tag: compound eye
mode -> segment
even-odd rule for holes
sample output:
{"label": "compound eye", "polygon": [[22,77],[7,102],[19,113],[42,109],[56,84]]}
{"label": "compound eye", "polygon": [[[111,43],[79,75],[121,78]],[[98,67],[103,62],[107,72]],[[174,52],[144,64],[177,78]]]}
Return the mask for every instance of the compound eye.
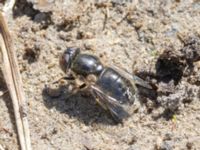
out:
{"label": "compound eye", "polygon": [[67,48],[67,49],[60,58],[60,66],[63,71],[66,72],[71,68],[71,64],[72,64],[76,56],[80,53],[80,49],[79,48],[75,48],[71,47],[69,48]]}

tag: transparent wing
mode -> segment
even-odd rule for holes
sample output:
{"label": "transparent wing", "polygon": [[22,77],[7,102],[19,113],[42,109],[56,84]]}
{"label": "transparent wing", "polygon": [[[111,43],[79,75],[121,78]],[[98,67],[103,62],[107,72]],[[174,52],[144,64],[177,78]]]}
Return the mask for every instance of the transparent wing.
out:
{"label": "transparent wing", "polygon": [[121,75],[130,81],[133,86],[136,84],[137,85],[150,89],[152,89],[152,86],[147,82],[135,75],[133,75],[126,71],[116,66],[112,65],[112,68],[116,71]]}
{"label": "transparent wing", "polygon": [[115,99],[114,98],[107,95],[100,89],[96,86],[93,86],[92,84],[91,88],[91,92],[93,96],[97,98],[97,101],[104,109],[109,110],[114,119],[118,122],[122,122],[123,119],[128,117],[129,116],[128,112],[125,111],[122,105],[123,104],[121,104]]}

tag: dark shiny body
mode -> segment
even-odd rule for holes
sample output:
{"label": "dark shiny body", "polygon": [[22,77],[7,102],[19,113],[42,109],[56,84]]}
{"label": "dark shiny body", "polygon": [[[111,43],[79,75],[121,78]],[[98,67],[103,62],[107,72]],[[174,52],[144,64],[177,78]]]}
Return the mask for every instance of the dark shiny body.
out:
{"label": "dark shiny body", "polygon": [[103,69],[103,67],[101,63],[97,57],[91,55],[85,54],[79,54],[74,60],[71,67],[71,70],[77,73],[78,74],[84,75],[85,76],[90,74],[94,74],[97,75],[101,73]]}
{"label": "dark shiny body", "polygon": [[134,97],[130,97],[127,92],[128,90],[132,93],[135,94],[135,89],[131,87],[131,85],[128,80],[119,74],[118,72],[111,68],[108,67],[104,69],[100,75],[96,83],[99,87],[104,93],[109,95],[118,101],[119,101],[120,104],[133,104],[134,100]]}
{"label": "dark shiny body", "polygon": [[[97,101],[104,109],[109,110],[113,117],[116,121],[121,122],[125,118],[129,116],[127,108],[133,104],[135,99],[135,95],[137,91],[135,84],[140,85],[147,88],[152,88],[146,82],[136,76],[134,76],[120,69],[115,67],[115,69],[111,67],[105,67],[96,56],[91,55],[87,54],[81,54],[79,48],[68,48],[61,57],[60,64],[63,71],[67,73],[71,71],[75,79],[79,78],[84,81],[88,91],[95,97]],[[92,76],[95,77],[95,81],[88,78]],[[84,85],[79,87],[85,87]]]}

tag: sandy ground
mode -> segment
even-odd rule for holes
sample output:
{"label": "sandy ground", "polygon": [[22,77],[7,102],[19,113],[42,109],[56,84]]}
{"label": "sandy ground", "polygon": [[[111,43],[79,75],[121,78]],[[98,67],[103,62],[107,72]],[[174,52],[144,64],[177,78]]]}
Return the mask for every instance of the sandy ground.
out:
{"label": "sandy ground", "polygon": [[[116,0],[105,3],[105,1],[80,0],[75,1],[71,0],[19,0],[16,5],[12,17],[8,17],[8,23],[15,47],[20,67],[29,108],[28,112],[33,150],[141,150],[161,150],[200,149],[200,103],[199,99],[200,95],[199,80],[199,60],[200,42],[200,0],[154,0],[148,1],[144,0],[120,2]],[[132,73],[136,73],[153,84],[157,87],[157,97],[149,97],[142,101],[137,111],[122,124],[115,124],[111,116],[98,105],[92,97],[79,94],[67,99],[67,93],[65,87],[60,87],[56,95],[49,95],[45,90],[45,85],[51,86],[53,82],[64,76],[58,64],[59,56],[69,46],[76,47],[80,47],[82,52],[96,55],[101,58],[106,65],[113,64],[125,69]],[[0,100],[0,143],[5,149],[12,150],[19,149],[17,139],[11,101],[6,94]],[[6,90],[5,85],[1,83],[1,91]]]}

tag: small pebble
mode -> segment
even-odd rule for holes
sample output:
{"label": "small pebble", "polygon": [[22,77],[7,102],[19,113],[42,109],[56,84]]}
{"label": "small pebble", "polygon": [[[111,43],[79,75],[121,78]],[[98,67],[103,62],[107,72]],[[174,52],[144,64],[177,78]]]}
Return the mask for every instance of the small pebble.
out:
{"label": "small pebble", "polygon": [[186,146],[188,150],[191,150],[193,146],[193,143],[191,142],[187,142]]}

